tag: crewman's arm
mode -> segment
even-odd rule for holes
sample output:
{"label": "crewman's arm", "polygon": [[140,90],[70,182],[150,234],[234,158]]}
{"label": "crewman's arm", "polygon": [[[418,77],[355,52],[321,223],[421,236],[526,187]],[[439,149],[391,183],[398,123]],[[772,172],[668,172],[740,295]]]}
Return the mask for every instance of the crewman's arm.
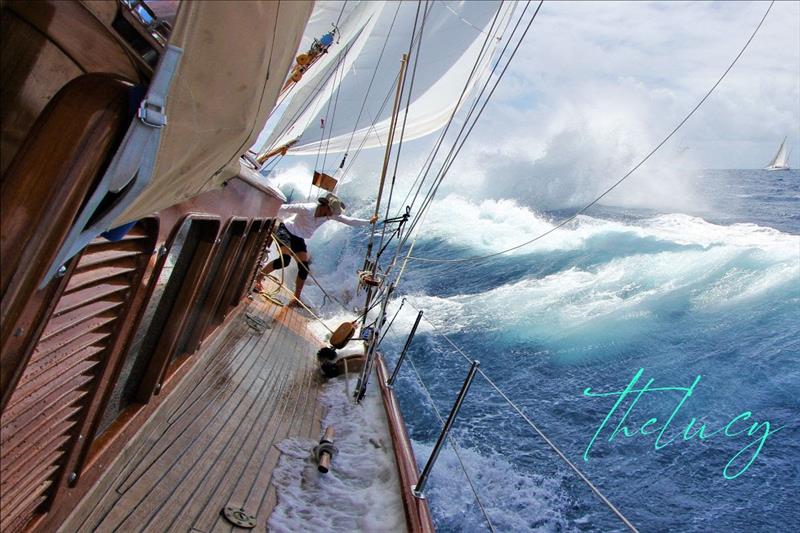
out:
{"label": "crewman's arm", "polygon": [[357,227],[368,225],[378,219],[375,215],[370,219],[362,219],[354,217],[350,217],[343,214],[332,217],[333,219],[350,226]]}

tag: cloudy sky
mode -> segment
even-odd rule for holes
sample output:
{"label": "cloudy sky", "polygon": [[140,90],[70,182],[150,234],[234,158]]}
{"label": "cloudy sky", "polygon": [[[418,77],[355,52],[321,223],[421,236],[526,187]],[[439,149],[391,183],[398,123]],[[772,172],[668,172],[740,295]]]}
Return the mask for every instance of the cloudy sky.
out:
{"label": "cloudy sky", "polygon": [[[767,2],[546,2],[453,171],[462,183],[486,196],[510,197],[523,181],[535,184],[542,207],[579,203],[596,188],[583,185],[613,182],[641,158],[677,124],[715,82],[749,37],[769,5]],[[625,193],[647,197],[681,195],[699,168],[761,168],[767,164],[785,136],[792,147],[791,167],[800,167],[800,2],[777,2],[748,50],[713,95],[672,140],[644,168]],[[433,139],[414,141],[405,157],[409,174]],[[361,156],[356,172],[372,173],[381,150]],[[308,167],[308,158],[287,159],[285,163]]]}

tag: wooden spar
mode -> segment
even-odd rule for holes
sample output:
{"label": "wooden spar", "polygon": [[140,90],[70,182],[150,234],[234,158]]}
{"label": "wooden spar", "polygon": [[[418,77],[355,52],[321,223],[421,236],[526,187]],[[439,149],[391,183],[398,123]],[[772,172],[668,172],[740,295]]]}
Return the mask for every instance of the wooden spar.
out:
{"label": "wooden spar", "polygon": [[267,152],[261,154],[256,157],[256,160],[259,165],[263,165],[266,161],[273,157],[277,155],[286,155],[287,151],[297,142],[297,139],[294,139],[281,146]]}
{"label": "wooden spar", "polygon": [[[380,206],[391,154],[391,149],[393,142],[395,132],[402,98],[402,91],[404,83],[404,79],[408,58],[407,54],[403,54],[399,73],[395,99],[393,107],[385,153],[374,213],[375,217],[379,216]],[[367,268],[369,259],[373,248],[376,225],[372,222],[370,237],[365,258],[365,269]],[[369,308],[372,295],[372,287],[368,286],[362,321],[362,327],[366,322],[367,309]],[[370,269],[373,276],[377,265],[374,263]]]}
{"label": "wooden spar", "polygon": [[[319,473],[326,473],[330,470],[332,458],[332,454],[328,450],[323,450],[319,452],[318,469]],[[332,445],[335,434],[334,426],[328,426],[323,436],[320,440],[320,445],[327,443],[328,444]]]}

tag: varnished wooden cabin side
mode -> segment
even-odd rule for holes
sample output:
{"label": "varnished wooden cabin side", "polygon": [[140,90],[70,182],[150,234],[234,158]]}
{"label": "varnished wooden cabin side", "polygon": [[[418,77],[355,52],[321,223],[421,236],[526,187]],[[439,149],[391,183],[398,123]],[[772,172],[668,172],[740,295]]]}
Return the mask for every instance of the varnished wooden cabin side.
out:
{"label": "varnished wooden cabin side", "polygon": [[[131,121],[131,88],[148,84],[159,51],[152,41],[148,50],[118,33],[123,5],[116,1],[2,1],[2,189],[0,217],[2,274],[2,312],[0,318],[2,417],[0,424],[0,527],[3,531],[52,530],[58,526],[132,436],[193,365],[193,353],[209,342],[234,313],[248,288],[281,200],[250,182],[227,173],[222,189],[215,185],[185,201],[159,199],[164,208],[136,215],[134,227],[117,242],[98,237],[63,266],[54,280],[42,282],[76,215],[92,192]],[[272,65],[283,79],[311,6],[299,4],[291,29],[296,35]],[[277,28],[277,11],[273,5],[255,11],[264,27]],[[265,89],[255,85],[255,108],[271,107]],[[212,177],[195,168],[194,181],[213,184]],[[226,140],[230,145],[246,145],[246,137]],[[238,153],[223,156],[238,160]]]}

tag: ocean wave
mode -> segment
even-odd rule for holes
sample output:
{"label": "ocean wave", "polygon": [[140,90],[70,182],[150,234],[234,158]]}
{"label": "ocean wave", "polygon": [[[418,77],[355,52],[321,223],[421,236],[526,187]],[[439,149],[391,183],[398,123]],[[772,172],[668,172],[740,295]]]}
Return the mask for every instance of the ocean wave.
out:
{"label": "ocean wave", "polygon": [[[506,458],[498,454],[482,454],[470,448],[459,448],[459,454],[493,525],[499,531],[529,532],[572,531],[577,529],[569,523],[565,515],[569,504],[569,497],[563,487],[560,476],[545,476],[519,469]],[[445,447],[440,454],[426,491],[440,530],[476,531],[486,531],[486,523],[454,451],[449,447]],[[430,443],[412,442],[419,463],[423,466],[432,449]]]}

